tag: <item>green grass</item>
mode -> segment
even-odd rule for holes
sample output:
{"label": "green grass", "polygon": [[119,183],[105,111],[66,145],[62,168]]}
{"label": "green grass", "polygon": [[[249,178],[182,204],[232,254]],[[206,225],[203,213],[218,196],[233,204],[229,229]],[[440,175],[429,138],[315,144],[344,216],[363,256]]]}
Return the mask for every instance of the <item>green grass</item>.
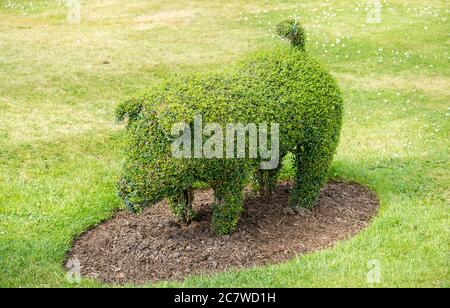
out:
{"label": "green grass", "polygon": [[[207,277],[192,277],[181,283],[160,283],[155,286],[219,287],[369,287],[366,277],[369,260],[379,260],[381,270],[381,287],[450,287],[449,187],[450,75],[449,58],[449,5],[447,1],[430,0],[414,3],[402,0],[383,1],[382,23],[366,24],[365,1],[274,1],[238,0],[226,1],[186,0],[178,2],[133,0],[82,1],[82,25],[67,24],[65,7],[57,1],[26,1],[0,0],[0,287],[42,287],[73,286],[66,281],[62,263],[73,239],[88,228],[106,219],[121,206],[115,192],[115,182],[120,169],[122,128],[113,121],[114,106],[134,93],[177,72],[192,70],[211,70],[230,64],[249,51],[273,46],[278,41],[274,36],[274,24],[293,13],[300,17],[309,32],[308,50],[326,64],[341,84],[345,97],[345,121],[342,139],[332,170],[332,176],[360,182],[373,188],[381,199],[381,211],[370,226],[354,238],[339,243],[333,248],[302,256],[283,264],[225,273]],[[82,280],[81,286],[105,286],[94,281]]]}

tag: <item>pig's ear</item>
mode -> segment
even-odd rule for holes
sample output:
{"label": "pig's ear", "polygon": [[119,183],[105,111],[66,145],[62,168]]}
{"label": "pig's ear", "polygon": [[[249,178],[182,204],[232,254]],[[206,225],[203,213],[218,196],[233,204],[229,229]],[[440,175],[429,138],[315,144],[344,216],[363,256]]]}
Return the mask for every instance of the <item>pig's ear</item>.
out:
{"label": "pig's ear", "polygon": [[144,103],[142,99],[138,99],[134,98],[126,101],[118,105],[115,112],[116,116],[116,120],[119,122],[125,121],[128,117],[128,121],[131,122],[137,119],[141,112],[143,108],[143,103]]}

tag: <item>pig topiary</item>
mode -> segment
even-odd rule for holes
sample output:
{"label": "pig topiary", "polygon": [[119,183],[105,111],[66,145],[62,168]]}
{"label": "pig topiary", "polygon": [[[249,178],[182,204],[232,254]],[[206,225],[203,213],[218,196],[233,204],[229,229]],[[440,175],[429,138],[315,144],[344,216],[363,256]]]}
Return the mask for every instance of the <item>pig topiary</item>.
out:
{"label": "pig topiary", "polygon": [[[194,183],[205,182],[214,190],[215,200],[211,227],[219,235],[229,234],[235,230],[243,209],[243,190],[251,178],[255,179],[261,193],[271,193],[276,181],[279,166],[275,164],[270,168],[261,168],[267,159],[261,155],[240,157],[231,155],[215,143],[210,149],[216,155],[198,156],[195,149],[183,157],[174,157],[174,142],[178,137],[174,133],[174,127],[183,123],[177,130],[179,135],[194,127],[199,115],[203,124],[215,123],[200,134],[207,135],[220,135],[220,128],[228,132],[228,123],[271,123],[272,132],[278,128],[278,135],[271,134],[267,141],[268,145],[277,143],[280,160],[290,152],[295,156],[295,177],[290,199],[290,206],[312,208],[326,180],[327,173],[337,146],[342,124],[343,100],[335,79],[305,50],[305,32],[296,19],[291,18],[279,24],[277,30],[279,35],[292,44],[254,53],[233,67],[212,73],[176,76],[147,90],[143,94],[120,105],[117,109],[118,120],[128,119],[126,139],[126,156],[121,177],[118,184],[119,195],[130,209],[137,210],[167,197],[171,210],[179,220],[187,222],[195,218],[195,212],[192,207]],[[195,144],[195,136],[187,134],[190,143]],[[249,153],[254,150],[246,143],[245,150]],[[243,139],[248,141],[250,137],[250,128]]]}

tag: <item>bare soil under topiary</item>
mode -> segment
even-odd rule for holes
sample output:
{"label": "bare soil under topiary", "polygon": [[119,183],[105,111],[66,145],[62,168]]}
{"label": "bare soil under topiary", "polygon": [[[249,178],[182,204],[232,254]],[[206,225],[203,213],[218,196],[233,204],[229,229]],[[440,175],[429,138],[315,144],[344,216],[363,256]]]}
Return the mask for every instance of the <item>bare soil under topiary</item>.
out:
{"label": "bare soil under topiary", "polygon": [[241,218],[236,232],[229,236],[218,236],[213,234],[210,227],[211,205],[214,201],[213,190],[196,190],[194,206],[199,212],[198,220],[186,225],[177,223],[170,211],[165,201],[148,208],[139,216],[126,211],[120,212],[107,221],[81,235],[75,242],[66,260],[77,258],[81,264],[82,275],[108,283],[138,283],[155,282],[163,280],[182,280],[190,275],[211,274],[233,269],[240,269],[286,261],[298,255],[332,246],[338,241],[350,238],[366,227],[378,211],[379,203],[374,193],[361,185],[337,182],[330,182],[322,190],[316,205],[312,210],[300,209],[295,211],[287,207],[291,183],[279,184],[273,197],[258,197],[247,193],[245,200],[245,213]]}

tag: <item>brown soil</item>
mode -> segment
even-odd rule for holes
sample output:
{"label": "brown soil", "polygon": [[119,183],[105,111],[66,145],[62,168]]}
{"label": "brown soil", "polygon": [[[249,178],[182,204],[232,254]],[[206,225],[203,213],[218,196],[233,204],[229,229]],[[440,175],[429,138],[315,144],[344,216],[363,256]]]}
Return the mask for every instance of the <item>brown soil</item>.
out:
{"label": "brown soil", "polygon": [[119,212],[111,219],[84,234],[76,240],[67,260],[79,259],[82,275],[108,283],[140,283],[164,280],[181,280],[189,275],[208,274],[233,269],[280,262],[290,259],[297,255],[331,246],[338,241],[349,238],[365,227],[378,210],[379,204],[374,193],[360,185],[334,182],[326,185],[321,194],[316,206],[312,211],[302,210],[294,212],[287,207],[290,184],[280,185],[273,197],[261,197],[247,196],[245,203],[246,211],[243,215],[236,232],[230,236],[222,237],[213,235],[209,226],[213,196],[211,190],[200,190],[195,192],[195,206],[200,212],[199,221],[186,225],[179,225],[170,214],[165,201],[146,209],[142,215],[136,215],[126,212]]}

